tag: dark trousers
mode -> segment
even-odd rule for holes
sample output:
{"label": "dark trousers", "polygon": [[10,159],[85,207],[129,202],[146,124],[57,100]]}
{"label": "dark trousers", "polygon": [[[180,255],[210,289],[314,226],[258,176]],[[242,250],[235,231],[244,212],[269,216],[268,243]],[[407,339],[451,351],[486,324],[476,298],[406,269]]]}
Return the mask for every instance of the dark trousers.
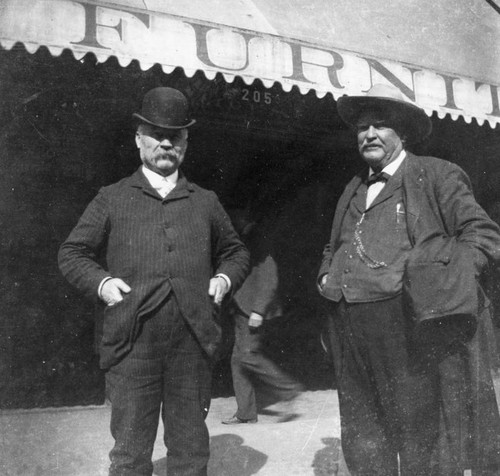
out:
{"label": "dark trousers", "polygon": [[335,307],[330,319],[330,336],[339,394],[342,447],[347,465],[353,476],[429,476],[431,472],[431,456],[438,436],[439,420],[439,398],[437,370],[429,357],[411,341],[409,330],[404,317],[402,300],[400,296],[382,302],[349,304],[343,300]]}
{"label": "dark trousers", "polygon": [[237,409],[236,416],[241,419],[252,419],[257,418],[257,410],[255,386],[257,382],[263,389],[277,400],[282,401],[288,401],[297,396],[301,388],[299,384],[286,374],[262,353],[261,344],[261,327],[253,329],[248,326],[248,317],[236,312],[234,316],[235,341],[231,359],[231,366],[235,395],[237,403]]}
{"label": "dark trousers", "polygon": [[108,396],[111,402],[111,432],[116,442],[110,454],[111,463],[109,474],[114,476],[151,475],[153,471],[152,454],[157,433],[160,413],[165,427],[164,441],[168,451],[167,462],[168,476],[206,476],[209,456],[209,436],[205,421],[210,402],[211,376],[211,365],[180,313],[174,297],[170,296],[163,306],[144,322],[139,336],[131,352],[119,363],[106,373],[106,384]]}

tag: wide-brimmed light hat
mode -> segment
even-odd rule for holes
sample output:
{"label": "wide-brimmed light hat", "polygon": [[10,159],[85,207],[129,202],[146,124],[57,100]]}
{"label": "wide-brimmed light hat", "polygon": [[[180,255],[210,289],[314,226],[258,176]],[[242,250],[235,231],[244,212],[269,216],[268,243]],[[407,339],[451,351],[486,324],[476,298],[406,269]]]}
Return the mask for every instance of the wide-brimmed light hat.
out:
{"label": "wide-brimmed light hat", "polygon": [[414,143],[422,141],[429,136],[432,130],[432,122],[423,109],[405,100],[403,95],[399,89],[392,85],[380,84],[376,84],[363,96],[343,96],[338,99],[337,104],[337,109],[341,119],[351,127],[355,127],[360,114],[369,111],[376,111],[396,121],[398,130],[406,135],[407,141]]}
{"label": "wide-brimmed light hat", "polygon": [[167,129],[181,129],[189,127],[197,121],[189,119],[189,111],[188,102],[185,96],[181,92],[176,89],[168,87],[158,87],[151,90],[146,93],[143,100],[141,114],[134,112],[133,117],[141,121],[154,126]]}

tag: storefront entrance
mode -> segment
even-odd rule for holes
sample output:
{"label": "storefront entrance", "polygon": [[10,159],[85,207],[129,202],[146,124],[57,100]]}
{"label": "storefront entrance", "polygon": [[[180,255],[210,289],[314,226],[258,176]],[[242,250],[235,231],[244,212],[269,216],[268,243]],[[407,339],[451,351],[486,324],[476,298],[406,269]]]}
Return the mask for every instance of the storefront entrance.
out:
{"label": "storefront entrance", "polygon": [[[333,387],[331,368],[318,340],[322,327],[321,302],[315,288],[315,278],[323,247],[327,240],[336,201],[348,180],[360,167],[354,138],[339,120],[331,94],[319,99],[312,91],[304,96],[295,88],[286,93],[278,83],[268,89],[257,79],[250,87],[238,78],[228,84],[221,74],[209,81],[201,71],[189,79],[180,68],[167,75],[158,65],[144,72],[135,62],[124,68],[113,57],[101,64],[90,54],[77,61],[68,50],[55,58],[44,47],[32,55],[21,46],[0,53],[0,221],[2,225],[0,248],[0,326],[0,409],[93,404],[104,402],[103,380],[94,350],[94,321],[98,307],[80,297],[63,279],[57,267],[57,250],[99,188],[130,174],[141,164],[135,146],[131,114],[139,109],[143,92],[160,85],[179,87],[189,98],[197,123],[191,131],[184,171],[191,180],[216,192],[226,208],[249,208],[256,219],[271,218],[275,225],[277,255],[286,307],[284,317],[270,326],[269,339],[273,357],[310,389]],[[500,171],[497,160],[500,141],[497,128],[433,117],[434,135],[420,151],[459,163],[471,177],[477,196],[486,209],[495,209],[500,200]],[[217,366],[214,381],[214,396],[231,391],[227,355]]]}

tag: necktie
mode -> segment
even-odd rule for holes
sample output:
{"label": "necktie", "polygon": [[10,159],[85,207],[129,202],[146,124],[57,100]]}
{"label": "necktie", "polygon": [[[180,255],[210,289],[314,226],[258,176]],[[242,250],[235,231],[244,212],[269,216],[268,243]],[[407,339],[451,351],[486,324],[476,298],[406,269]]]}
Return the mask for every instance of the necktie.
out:
{"label": "necktie", "polygon": [[380,181],[383,182],[387,182],[390,177],[390,175],[385,172],[382,171],[371,175],[367,180],[367,185],[369,186],[375,183]]}

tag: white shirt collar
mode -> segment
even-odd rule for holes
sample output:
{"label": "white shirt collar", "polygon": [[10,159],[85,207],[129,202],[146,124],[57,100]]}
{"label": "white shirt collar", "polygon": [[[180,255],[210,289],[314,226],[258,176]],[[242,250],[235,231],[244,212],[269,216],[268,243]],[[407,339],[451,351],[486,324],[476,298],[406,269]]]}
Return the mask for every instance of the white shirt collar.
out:
{"label": "white shirt collar", "polygon": [[[394,175],[406,157],[406,151],[403,149],[400,153],[397,158],[381,170],[391,176]],[[370,176],[375,173],[374,172],[370,167],[369,172],[369,176]]]}
{"label": "white shirt collar", "polygon": [[177,183],[179,174],[178,169],[170,175],[165,177],[149,169],[143,165],[142,167],[142,171],[146,178],[149,182],[153,188],[157,189],[162,188],[165,184],[165,182],[169,182],[169,183],[173,189]]}

